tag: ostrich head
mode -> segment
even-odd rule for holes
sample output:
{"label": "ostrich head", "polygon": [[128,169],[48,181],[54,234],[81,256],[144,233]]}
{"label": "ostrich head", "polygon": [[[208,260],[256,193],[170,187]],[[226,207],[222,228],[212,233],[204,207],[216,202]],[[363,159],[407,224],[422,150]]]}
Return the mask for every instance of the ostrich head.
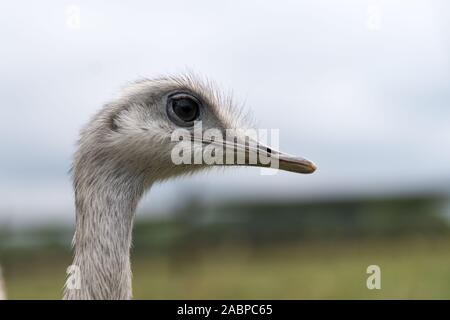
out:
{"label": "ostrich head", "polygon": [[[106,105],[91,121],[82,132],[79,149],[75,157],[74,166],[75,174],[90,169],[86,174],[95,177],[99,176],[132,179],[135,185],[140,180],[144,188],[153,182],[182,174],[188,174],[212,165],[247,165],[270,167],[271,163],[261,161],[240,163],[224,161],[228,151],[242,152],[248,161],[250,153],[276,158],[280,169],[302,173],[313,173],[316,167],[310,161],[273,150],[245,134],[245,121],[241,111],[233,105],[231,99],[224,99],[211,85],[200,82],[189,76],[173,78],[164,78],[153,80],[141,80],[128,87],[117,100]],[[182,147],[184,152],[191,151],[192,155],[203,152],[206,146],[212,143],[223,151],[223,160],[208,164],[203,161],[197,164],[173,163],[174,146]],[[234,129],[234,141],[228,140],[226,130]],[[172,139],[176,131],[183,135],[181,141]],[[199,137],[193,137],[196,126],[202,131]],[[206,139],[203,134],[209,130],[215,134]],[[219,139],[217,132],[221,135]]]}
{"label": "ostrich head", "polygon": [[[222,99],[212,88],[190,77],[141,80],[131,85],[114,101],[106,105],[96,114],[82,131],[73,166],[76,212],[76,229],[74,239],[74,261],[72,270],[78,270],[79,286],[66,286],[65,299],[126,299],[131,297],[131,270],[129,258],[133,218],[137,204],[142,195],[154,182],[164,180],[177,175],[188,174],[213,165],[229,164],[234,165],[236,161],[220,161],[211,164],[202,161],[198,164],[176,163],[173,159],[174,149],[181,146],[184,151],[194,155],[206,153],[210,145],[222,147],[223,154],[214,149],[220,159],[227,156],[230,150],[238,155],[240,151],[246,160],[250,160],[252,155],[261,153],[278,160],[279,169],[303,173],[312,173],[316,168],[311,162],[270,149],[241,131],[234,135],[231,142],[226,134],[219,136],[229,128],[242,128],[240,113],[232,105],[230,100]],[[272,164],[256,157],[256,162],[245,161],[241,164],[266,167]],[[178,131],[183,132],[183,140],[174,141],[173,134]],[[202,125],[199,137],[195,132],[200,121]],[[210,130],[215,130],[213,136],[205,133]]]}

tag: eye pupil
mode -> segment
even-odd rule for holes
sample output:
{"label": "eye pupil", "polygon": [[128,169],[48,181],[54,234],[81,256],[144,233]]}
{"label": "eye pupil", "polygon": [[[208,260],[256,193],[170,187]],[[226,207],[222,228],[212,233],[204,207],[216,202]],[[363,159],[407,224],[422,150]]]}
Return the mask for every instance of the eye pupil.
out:
{"label": "eye pupil", "polygon": [[172,97],[171,102],[171,107],[175,115],[181,120],[185,122],[191,122],[197,119],[199,115],[199,103],[192,98],[183,96],[184,97]]}
{"label": "eye pupil", "polygon": [[174,100],[173,104],[174,112],[182,119],[186,121],[193,121],[195,118],[197,114],[198,108],[197,104],[192,100],[187,98],[182,98],[180,99]]}

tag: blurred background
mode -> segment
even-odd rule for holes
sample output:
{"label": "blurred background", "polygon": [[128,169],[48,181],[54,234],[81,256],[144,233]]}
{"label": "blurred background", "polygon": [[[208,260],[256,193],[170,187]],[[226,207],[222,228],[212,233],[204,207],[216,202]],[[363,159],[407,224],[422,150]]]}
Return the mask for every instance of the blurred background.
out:
{"label": "blurred background", "polygon": [[[376,1],[346,0],[287,1],[168,1],[87,1],[1,2],[0,7],[0,90],[1,106],[0,129],[0,258],[8,299],[60,299],[67,266],[72,262],[70,249],[74,220],[73,195],[68,171],[80,127],[127,83],[140,78],[192,71],[211,79],[251,110],[259,128],[280,129],[280,149],[313,160],[320,169],[310,177],[281,172],[265,177],[258,168],[227,169],[154,186],[138,209],[132,256],[135,298],[240,298],[305,299],[450,298],[450,4],[443,0]],[[373,264],[381,266],[381,290],[366,289],[366,267]]]}

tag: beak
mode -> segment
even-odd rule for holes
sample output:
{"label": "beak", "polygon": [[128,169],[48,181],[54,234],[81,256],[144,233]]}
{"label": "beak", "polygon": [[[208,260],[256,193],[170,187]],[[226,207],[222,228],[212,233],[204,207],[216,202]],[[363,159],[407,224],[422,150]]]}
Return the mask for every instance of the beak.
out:
{"label": "beak", "polygon": [[[291,172],[306,174],[311,174],[318,168],[311,161],[272,149],[247,136],[242,139],[238,139],[238,141],[223,141],[224,152],[229,152],[233,154],[232,159],[237,155],[237,162],[229,163],[225,163],[225,165],[253,166],[278,169]],[[241,161],[238,160],[240,156]]]}
{"label": "beak", "polygon": [[281,170],[293,172],[306,174],[310,174],[316,171],[317,168],[315,164],[310,161],[303,158],[280,153],[279,164],[280,164],[280,168]]}
{"label": "beak", "polygon": [[294,156],[283,152],[274,150],[265,146],[258,144],[258,152],[261,158],[267,157],[271,158],[270,165],[265,165],[258,161],[258,166],[265,167],[270,167],[286,171],[305,174],[310,174],[316,171],[317,168],[315,164],[308,160],[301,157]]}

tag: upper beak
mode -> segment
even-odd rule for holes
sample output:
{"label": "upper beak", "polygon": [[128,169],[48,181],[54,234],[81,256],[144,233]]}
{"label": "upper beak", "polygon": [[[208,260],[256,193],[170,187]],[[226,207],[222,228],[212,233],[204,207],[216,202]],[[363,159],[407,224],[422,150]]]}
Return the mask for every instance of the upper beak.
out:
{"label": "upper beak", "polygon": [[270,148],[248,137],[237,143],[240,147],[236,149],[236,142],[231,143],[229,142],[224,142],[223,144],[226,150],[234,153],[238,150],[245,153],[244,161],[231,164],[234,165],[255,166],[269,168],[279,169],[287,171],[305,174],[313,173],[317,167],[310,161],[303,158],[290,155]]}

